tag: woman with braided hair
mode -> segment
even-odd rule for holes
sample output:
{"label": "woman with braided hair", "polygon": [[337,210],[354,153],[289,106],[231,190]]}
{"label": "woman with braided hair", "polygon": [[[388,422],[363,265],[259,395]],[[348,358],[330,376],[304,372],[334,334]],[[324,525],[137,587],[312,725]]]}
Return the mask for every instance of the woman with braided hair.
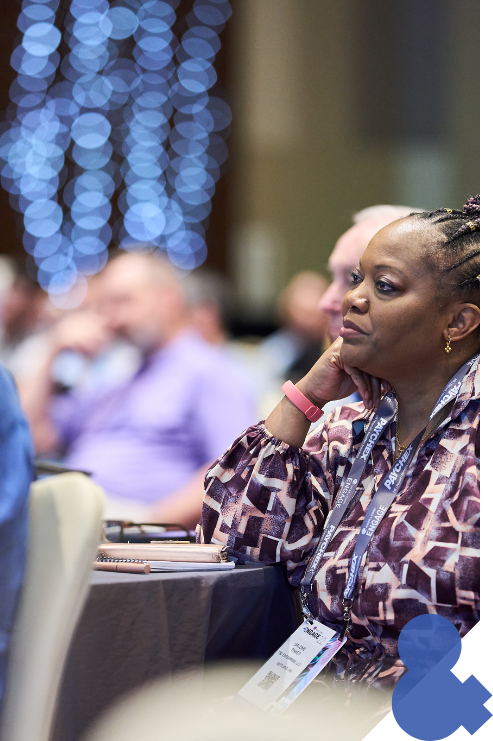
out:
{"label": "woman with braided hair", "polygon": [[[203,541],[229,545],[240,562],[287,563],[290,583],[301,588],[305,613],[349,637],[333,660],[327,677],[353,691],[356,686],[391,690],[405,669],[396,649],[400,631],[411,618],[426,613],[441,615],[453,622],[462,637],[479,621],[479,260],[480,196],[470,198],[462,210],[448,208],[414,214],[391,223],[374,235],[352,277],[352,287],[343,302],[344,323],[339,337],[295,387],[284,384],[285,397],[265,421],[247,429],[207,472],[200,535]],[[310,424],[327,402],[347,396],[358,389],[364,401],[337,408],[306,440]]]}

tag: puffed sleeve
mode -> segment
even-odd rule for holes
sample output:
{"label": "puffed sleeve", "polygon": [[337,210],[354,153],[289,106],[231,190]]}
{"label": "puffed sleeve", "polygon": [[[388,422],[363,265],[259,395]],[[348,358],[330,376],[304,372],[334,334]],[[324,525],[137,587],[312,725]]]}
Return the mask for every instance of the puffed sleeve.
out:
{"label": "puffed sleeve", "polygon": [[334,488],[330,473],[324,472],[322,461],[326,438],[323,425],[310,436],[311,448],[322,452],[322,457],[313,455],[304,449],[291,446],[272,436],[261,423],[247,429],[206,473],[202,521],[203,542],[229,545],[239,562],[258,561],[265,563],[286,562],[296,581],[296,572],[303,573],[303,561],[310,555],[318,542]]}

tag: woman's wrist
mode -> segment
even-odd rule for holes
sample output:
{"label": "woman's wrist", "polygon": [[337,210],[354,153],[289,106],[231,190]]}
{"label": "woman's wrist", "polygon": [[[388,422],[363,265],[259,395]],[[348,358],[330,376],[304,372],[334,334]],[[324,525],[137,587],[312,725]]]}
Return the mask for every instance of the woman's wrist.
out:
{"label": "woman's wrist", "polygon": [[316,395],[310,387],[310,383],[306,376],[299,381],[299,382],[295,384],[299,391],[314,405],[321,408],[327,404],[331,400],[323,399]]}
{"label": "woman's wrist", "polygon": [[307,434],[310,426],[310,422],[304,414],[288,397],[284,396],[283,398],[265,421],[264,426],[269,434],[287,444],[300,448],[303,446]]}

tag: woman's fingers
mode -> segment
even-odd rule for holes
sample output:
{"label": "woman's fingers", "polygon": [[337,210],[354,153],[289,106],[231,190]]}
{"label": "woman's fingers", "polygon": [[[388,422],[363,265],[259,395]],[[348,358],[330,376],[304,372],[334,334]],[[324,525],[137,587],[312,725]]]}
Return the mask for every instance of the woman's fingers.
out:
{"label": "woman's fingers", "polygon": [[380,381],[375,377],[365,373],[365,378],[369,392],[369,398],[370,408],[374,408],[377,404],[379,400],[380,396]]}
{"label": "woman's fingers", "polygon": [[370,409],[372,407],[371,398],[371,386],[369,382],[369,376],[361,371],[360,369],[345,365],[344,366],[344,370],[351,378],[361,395],[366,408]]}
{"label": "woman's fingers", "polygon": [[368,408],[372,408],[374,406],[373,397],[373,390],[372,381],[373,377],[369,374],[365,373],[363,373],[368,391]]}
{"label": "woman's fingers", "polygon": [[388,382],[367,373],[358,368],[344,364],[340,356],[340,352],[343,342],[340,336],[325,352],[302,381],[306,389],[304,393],[321,407],[327,400],[342,399],[356,389],[360,394],[367,409],[372,409],[378,406],[381,398],[387,391],[391,390],[391,386]]}
{"label": "woman's fingers", "polygon": [[373,376],[371,376],[371,383],[373,408],[377,406],[380,400],[381,396],[381,383],[380,379]]}
{"label": "woman's fingers", "polygon": [[377,407],[383,395],[392,389],[391,384],[387,381],[370,375],[356,368],[344,364],[343,368],[347,375],[349,375],[354,383],[363,399],[366,408],[371,409]]}

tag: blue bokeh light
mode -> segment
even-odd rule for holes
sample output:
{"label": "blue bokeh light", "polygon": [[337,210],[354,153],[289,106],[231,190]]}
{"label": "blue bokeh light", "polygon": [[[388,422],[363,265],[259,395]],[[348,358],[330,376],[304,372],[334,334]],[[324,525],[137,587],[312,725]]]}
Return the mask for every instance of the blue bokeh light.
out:
{"label": "blue bokeh light", "polygon": [[23,37],[22,45],[29,54],[36,57],[45,57],[56,50],[61,40],[61,33],[52,23],[44,22],[40,22],[29,26],[26,30]]}
{"label": "blue bokeh light", "polygon": [[[18,74],[10,90],[12,112],[9,128],[0,135],[0,180],[9,193],[12,205],[24,216],[24,247],[37,263],[39,283],[54,297],[65,292],[86,276],[98,272],[107,262],[107,249],[112,239],[131,249],[135,242],[147,241],[166,252],[173,263],[189,271],[202,263],[208,255],[204,237],[216,183],[228,154],[226,143],[232,113],[224,100],[211,92],[218,79],[213,65],[221,44],[219,35],[232,11],[228,0],[196,0],[186,18],[187,27],[178,39],[175,27],[177,0],[71,0],[62,31],[54,23],[65,6],[57,0],[24,0],[17,24],[23,36],[11,55],[11,64]],[[117,219],[110,201],[115,196],[122,217]]]}
{"label": "blue bokeh light", "polygon": [[129,37],[138,29],[139,21],[136,14],[129,9],[124,7],[114,7],[109,10],[106,15],[106,21],[109,21],[109,29],[108,36],[114,39],[124,39]]}
{"label": "blue bokeh light", "polygon": [[111,126],[109,122],[102,114],[94,112],[89,112],[81,115],[75,120],[72,126],[71,132],[73,140],[82,148],[91,150],[101,148],[108,139],[111,130]]}

